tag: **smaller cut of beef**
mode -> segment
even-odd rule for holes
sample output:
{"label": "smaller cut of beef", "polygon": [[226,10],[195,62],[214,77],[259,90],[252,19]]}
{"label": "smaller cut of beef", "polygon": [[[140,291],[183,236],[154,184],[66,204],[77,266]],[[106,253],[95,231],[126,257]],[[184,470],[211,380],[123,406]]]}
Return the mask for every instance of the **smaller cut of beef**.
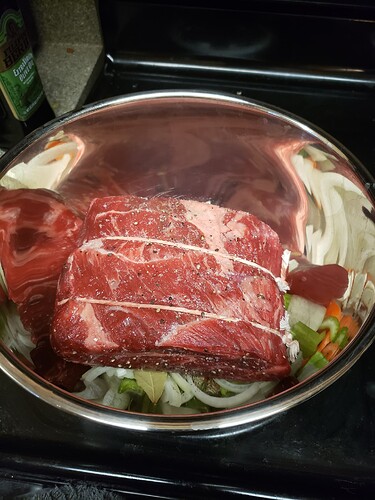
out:
{"label": "smaller cut of beef", "polygon": [[288,273],[287,279],[290,289],[290,293],[301,296],[311,301],[327,307],[331,301],[342,297],[347,289],[348,285],[348,271],[343,267],[337,264],[315,265],[308,262],[303,262],[302,259],[298,266],[292,271]]}
{"label": "smaller cut of beef", "polygon": [[282,249],[278,236],[271,228],[250,214],[198,201],[156,197],[149,199],[129,195],[116,197],[98,198],[91,203],[82,228],[80,245],[69,257],[60,277],[50,340],[55,351],[66,360],[80,363],[194,373],[206,376],[217,376],[241,380],[263,380],[286,377],[290,370],[280,324],[284,311],[282,297],[276,282],[281,273]]}
{"label": "smaller cut of beef", "polygon": [[0,251],[1,265],[3,270],[8,291],[8,298],[16,304],[23,324],[32,335],[32,339],[35,343],[40,337],[48,335],[55,304],[57,283],[62,267],[70,253],[76,248],[78,235],[83,221],[66,206],[60,196],[50,191],[42,189],[23,189],[9,190],[1,189],[0,194]]}

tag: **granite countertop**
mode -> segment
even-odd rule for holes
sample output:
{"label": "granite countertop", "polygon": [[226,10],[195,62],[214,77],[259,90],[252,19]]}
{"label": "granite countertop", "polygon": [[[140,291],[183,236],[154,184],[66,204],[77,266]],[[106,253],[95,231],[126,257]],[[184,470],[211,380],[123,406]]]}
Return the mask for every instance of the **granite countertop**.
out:
{"label": "granite countertop", "polygon": [[48,100],[56,115],[58,116],[81,107],[85,100],[103,65],[104,51],[96,0],[31,0],[30,6],[38,38],[38,43],[35,53],[36,62]]}
{"label": "granite countertop", "polygon": [[[34,48],[34,54],[37,66],[47,98],[56,116],[60,116],[66,113],[80,108],[84,103],[103,66],[104,58],[104,48],[99,18],[97,8],[97,0],[20,0],[20,4],[27,27],[31,29],[30,33],[32,41],[37,42]],[[7,151],[0,148],[0,157]]]}

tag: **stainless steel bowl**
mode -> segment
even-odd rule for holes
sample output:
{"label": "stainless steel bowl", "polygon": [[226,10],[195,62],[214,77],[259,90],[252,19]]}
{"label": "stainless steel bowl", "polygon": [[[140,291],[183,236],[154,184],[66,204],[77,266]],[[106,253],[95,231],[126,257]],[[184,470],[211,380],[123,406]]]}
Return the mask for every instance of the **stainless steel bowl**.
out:
{"label": "stainless steel bowl", "polygon": [[[282,111],[241,98],[202,92],[178,92],[172,91],[137,94],[96,103],[52,121],[28,136],[0,160],[0,165],[11,189],[19,180],[35,187],[49,187],[72,199],[78,196],[75,190],[85,184],[87,196],[93,196],[103,180],[111,186],[110,193],[116,194],[117,185],[131,193],[145,196],[160,194],[208,200],[226,206],[251,212],[278,229],[283,242],[303,251],[307,248],[311,255],[321,263],[322,255],[310,246],[318,244],[305,229],[313,223],[324,232],[324,225],[349,211],[357,219],[358,227],[366,223],[369,228],[365,246],[356,252],[357,273],[366,273],[369,289],[356,306],[360,308],[363,319],[361,330],[346,349],[322,371],[296,386],[268,399],[239,408],[198,415],[147,415],[106,408],[76,397],[48,383],[26,366],[4,343],[0,342],[0,367],[9,376],[28,391],[55,407],[91,420],[120,428],[151,430],[186,431],[227,428],[261,421],[307,400],[337,380],[353,365],[371,344],[375,331],[371,285],[374,278],[375,258],[364,253],[374,251],[374,223],[368,218],[374,206],[371,190],[375,181],[361,164],[339,144],[321,131],[296,117]],[[343,197],[341,213],[329,213],[319,199],[319,186],[325,185],[331,174],[339,175],[335,179],[349,180],[356,188],[356,197]],[[70,161],[47,173],[48,158],[41,168],[35,160],[52,138],[63,134],[73,144]],[[312,187],[301,173],[305,159],[301,151],[308,152],[321,177]],[[355,235],[350,235],[348,253],[352,252]],[[335,262],[343,259],[342,255],[336,258],[328,257]]]}

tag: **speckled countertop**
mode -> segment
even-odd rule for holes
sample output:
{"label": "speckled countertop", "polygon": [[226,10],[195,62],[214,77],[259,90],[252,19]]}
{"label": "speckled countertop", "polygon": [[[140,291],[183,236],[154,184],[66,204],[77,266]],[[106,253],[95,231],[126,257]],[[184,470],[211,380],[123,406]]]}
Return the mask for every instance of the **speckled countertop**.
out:
{"label": "speckled countertop", "polygon": [[[97,8],[97,0],[23,0],[21,6],[26,22],[30,22],[33,38],[38,40],[34,53],[37,66],[49,102],[57,117],[81,107],[85,101],[103,65],[104,53],[101,30]],[[0,148],[0,157],[7,151]]]}
{"label": "speckled countertop", "polygon": [[102,66],[104,55],[100,23],[98,17],[96,0],[31,0],[30,4],[38,37],[38,46],[35,52],[36,63],[50,104],[57,116],[78,108],[83,104]]}

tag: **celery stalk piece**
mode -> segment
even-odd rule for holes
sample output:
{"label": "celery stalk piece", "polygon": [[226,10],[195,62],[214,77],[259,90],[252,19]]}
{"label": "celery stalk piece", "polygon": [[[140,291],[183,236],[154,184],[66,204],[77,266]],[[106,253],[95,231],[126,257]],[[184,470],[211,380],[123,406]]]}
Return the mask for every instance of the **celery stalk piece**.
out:
{"label": "celery stalk piece", "polygon": [[288,310],[292,295],[288,293],[285,293],[284,296],[284,306],[286,310]]}
{"label": "celery stalk piece", "polygon": [[339,345],[340,349],[342,349],[347,345],[349,341],[348,336],[348,327],[344,327],[340,328],[337,334],[335,342],[336,341]]}
{"label": "celery stalk piece", "polygon": [[329,362],[328,361],[321,352],[317,351],[313,355],[306,364],[301,371],[297,378],[301,381],[307,378],[326,366]]}
{"label": "celery stalk piece", "polygon": [[138,384],[134,379],[125,378],[121,380],[121,381],[118,388],[118,393],[122,393],[130,391],[141,396],[142,395],[144,394],[144,391]]}
{"label": "celery stalk piece", "polygon": [[319,332],[326,330],[330,330],[330,337],[332,342],[335,342],[339,331],[339,327],[340,327],[339,321],[336,317],[332,316],[327,316],[323,321],[318,329]]}
{"label": "celery stalk piece", "polygon": [[324,333],[319,333],[301,322],[297,322],[292,328],[291,332],[294,339],[298,340],[304,358],[308,358],[314,354],[319,344],[323,339],[325,335]]}

